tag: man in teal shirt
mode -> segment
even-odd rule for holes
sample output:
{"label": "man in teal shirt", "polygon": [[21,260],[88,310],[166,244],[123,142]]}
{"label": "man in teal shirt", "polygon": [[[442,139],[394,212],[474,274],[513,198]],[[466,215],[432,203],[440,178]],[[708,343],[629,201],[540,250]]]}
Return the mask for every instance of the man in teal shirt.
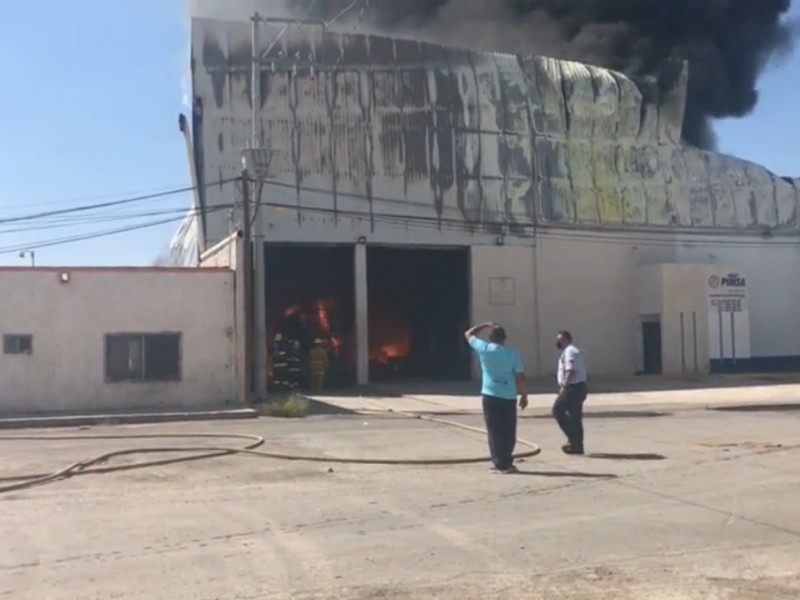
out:
{"label": "man in teal shirt", "polygon": [[[507,334],[502,327],[494,323],[484,323],[474,326],[465,332],[465,336],[470,346],[479,358],[482,372],[483,411],[487,429],[489,447],[493,465],[493,472],[507,474],[519,472],[513,464],[513,454],[516,443],[517,415],[517,398],[519,394],[519,406],[523,411],[528,405],[526,380],[520,355],[516,350],[506,345]],[[483,340],[480,335],[488,330],[488,341]]]}

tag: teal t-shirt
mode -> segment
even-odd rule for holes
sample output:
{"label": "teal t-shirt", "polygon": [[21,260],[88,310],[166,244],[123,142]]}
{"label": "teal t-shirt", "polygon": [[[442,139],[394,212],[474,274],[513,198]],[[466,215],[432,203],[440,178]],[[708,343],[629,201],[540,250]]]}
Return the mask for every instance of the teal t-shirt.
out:
{"label": "teal t-shirt", "polygon": [[486,342],[476,336],[470,336],[469,344],[479,358],[482,371],[482,394],[493,397],[515,401],[517,396],[517,391],[515,375],[524,372],[520,354],[515,350],[505,345]]}

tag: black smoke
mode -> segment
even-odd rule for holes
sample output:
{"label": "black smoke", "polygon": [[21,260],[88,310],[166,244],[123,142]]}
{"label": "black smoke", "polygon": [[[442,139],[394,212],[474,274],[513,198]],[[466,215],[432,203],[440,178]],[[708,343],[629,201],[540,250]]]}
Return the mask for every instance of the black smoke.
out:
{"label": "black smoke", "polygon": [[[702,148],[713,149],[717,143],[711,125],[713,119],[745,116],[758,102],[757,80],[770,60],[791,49],[796,27],[784,20],[792,0],[368,0],[360,0],[339,20],[339,25],[359,20],[362,27],[422,39],[503,52],[530,53],[585,62],[623,72],[632,77],[654,76],[669,58],[687,60],[690,66],[689,90],[683,135],[687,142]],[[318,0],[314,5],[316,18],[330,19],[352,4],[352,0]],[[309,0],[291,0],[299,13],[309,6]]]}

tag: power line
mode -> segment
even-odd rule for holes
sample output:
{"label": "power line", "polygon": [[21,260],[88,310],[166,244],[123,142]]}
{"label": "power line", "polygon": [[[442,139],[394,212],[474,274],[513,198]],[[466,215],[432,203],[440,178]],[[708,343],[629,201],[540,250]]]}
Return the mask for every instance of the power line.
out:
{"label": "power line", "polygon": [[[35,250],[103,238],[155,227],[162,225],[181,222],[190,217],[197,216],[198,211],[190,210],[185,212],[182,216],[150,221],[127,226],[77,235],[33,242],[26,244],[19,244],[11,246],[0,247],[0,255],[15,253],[26,250]],[[229,206],[220,206],[208,211],[213,213],[220,210],[226,210]]]}
{"label": "power line", "polygon": [[[190,209],[184,206],[167,207],[155,210],[141,211],[109,211],[87,214],[68,215],[56,218],[43,218],[16,224],[15,228],[0,228],[0,234],[7,234],[46,229],[55,229],[71,227],[78,227],[98,223],[144,217],[169,215],[170,214],[185,214]],[[216,207],[228,206],[235,209],[235,204],[224,204]]]}
{"label": "power line", "polygon": [[329,21],[325,25],[326,28],[328,28],[335,24],[337,21],[355,8],[361,0],[353,0],[350,4],[336,15]]}
{"label": "power line", "polygon": [[[797,246],[800,242],[800,232],[791,232],[799,237],[794,239],[766,241],[762,239],[751,239],[756,235],[761,235],[761,230],[749,230],[746,236],[736,240],[719,240],[719,236],[731,236],[742,235],[742,231],[709,230],[693,231],[684,229],[678,230],[666,227],[658,228],[646,228],[642,226],[631,226],[624,228],[599,225],[561,224],[542,223],[525,214],[505,212],[509,219],[501,221],[468,221],[461,210],[453,207],[443,208],[457,214],[451,217],[412,215],[377,213],[369,211],[351,211],[284,204],[262,203],[274,208],[305,211],[367,219],[382,217],[417,224],[426,223],[441,224],[443,229],[458,232],[487,230],[491,233],[497,229],[547,232],[547,236],[552,238],[560,235],[566,239],[581,239],[607,243],[613,241],[628,244],[651,245],[666,245],[704,243],[723,247],[728,246],[739,247],[744,245],[769,247],[782,246]],[[364,195],[336,190],[336,194],[341,197],[372,202],[433,209],[433,204],[374,196],[370,198]],[[332,190],[268,180],[264,180],[263,185],[296,191],[318,193],[331,196]],[[704,238],[715,237],[713,241],[699,240]],[[675,240],[676,235],[686,239]]]}
{"label": "power line", "polygon": [[164,215],[176,212],[184,212],[188,209],[186,205],[177,206],[145,211],[107,211],[88,214],[84,213],[59,217],[45,218],[10,224],[15,229],[0,228],[0,233],[11,233],[41,229],[75,226],[126,218]]}
{"label": "power line", "polygon": [[[393,221],[406,226],[434,223],[442,230],[469,231],[508,229],[523,231],[541,229],[548,232],[548,237],[555,237],[553,230],[560,229],[571,239],[579,237],[584,241],[593,240],[603,244],[613,241],[654,245],[664,244],[673,245],[675,234],[686,237],[734,235],[741,232],[675,230],[670,228],[648,229],[631,226],[625,232],[604,230],[603,225],[555,225],[537,222],[528,214],[505,212],[507,219],[500,221],[489,221],[471,222],[466,220],[462,210],[454,207],[442,207],[442,214],[428,217],[418,215],[388,214],[377,215],[373,212],[355,211],[354,215],[346,215],[347,211],[321,209],[291,205],[277,205],[273,203],[274,208],[327,213],[338,215],[377,219],[384,222]],[[196,187],[185,187],[116,201],[78,206],[67,209],[43,212],[0,220],[0,225],[27,223],[22,227],[11,229],[0,229],[0,234],[18,233],[35,229],[55,229],[66,226],[105,222],[110,220],[183,213],[184,209],[172,209],[124,215],[104,214],[98,215],[84,214],[103,209],[118,207],[193,191]],[[362,201],[434,209],[433,204],[403,199],[371,196],[336,190],[337,196]],[[333,190],[269,180],[258,181],[259,185],[330,195]],[[713,240],[714,245],[760,245],[773,247],[777,244],[796,245],[800,240],[787,242],[742,239],[736,240]],[[240,182],[240,177],[209,183],[205,187]],[[217,205],[216,209],[234,209],[235,205]],[[665,236],[670,238],[660,243],[656,238]],[[687,239],[676,242],[693,243]],[[452,217],[444,216],[451,211]],[[761,231],[751,231],[752,235]]]}
{"label": "power line", "polygon": [[152,188],[105,194],[94,196],[74,197],[76,198],[41,202],[34,202],[23,204],[2,206],[3,211],[8,211],[22,209],[29,209],[39,207],[50,206],[71,205],[88,202],[92,202],[116,198],[123,198],[147,194],[151,194],[173,189],[178,188],[181,184],[177,184],[167,187]]}
{"label": "power line", "polygon": [[[717,247],[764,247],[797,246],[800,240],[757,240],[744,238],[736,240],[708,240],[708,236],[735,235],[735,232],[692,232],[663,229],[659,230],[605,231],[600,228],[589,229],[583,226],[552,225],[533,222],[495,221],[468,221],[461,213],[453,217],[414,215],[391,213],[376,213],[371,210],[347,210],[272,202],[260,202],[262,206],[279,210],[298,210],[306,213],[346,217],[407,229],[420,228],[461,234],[506,235],[513,238],[536,240],[562,239],[577,242],[588,242],[597,244],[667,246],[696,244]],[[77,218],[93,218],[97,222],[181,213],[177,216],[103,231],[9,246],[0,247],[0,254],[37,249],[95,239],[180,221],[201,214],[198,209],[164,209],[166,210],[123,214],[83,216]],[[73,213],[134,202],[142,198],[134,198],[116,202],[77,207],[68,211],[51,211],[43,215]],[[271,181],[258,182],[267,186],[287,188],[294,190],[329,193],[331,191]],[[206,215],[237,208],[237,203],[216,205],[206,210]],[[87,221],[73,222],[64,221],[60,224],[49,223],[41,228],[54,228],[77,224],[85,225]],[[340,196],[350,197],[369,202],[365,195],[339,192]],[[400,204],[433,207],[429,204],[392,200]],[[21,218],[28,221],[45,218],[40,214]],[[234,178],[221,183],[237,181],[241,182],[241,178]],[[220,185],[220,181],[209,185]],[[674,239],[680,235],[684,239]],[[697,236],[707,236],[703,240]]]}
{"label": "power line", "polygon": [[29,223],[22,226],[10,229],[0,229],[0,235],[7,234],[14,234],[33,231],[63,229],[75,227],[83,227],[88,225],[104,223],[115,221],[122,221],[139,218],[162,216],[176,214],[184,215],[188,212],[186,207],[171,209],[136,213],[96,215],[88,216],[81,218],[55,220],[42,223]]}
{"label": "power line", "polygon": [[[290,24],[286,23],[282,29],[273,40],[265,51],[259,54],[263,57],[266,57],[274,48],[287,32]],[[298,23],[308,19],[312,13],[318,2],[318,0],[311,0],[304,17],[298,18]],[[259,50],[254,48],[253,51],[254,57]]]}
{"label": "power line", "polygon": [[[491,226],[491,224],[472,224],[463,220],[442,219],[381,213],[371,213],[367,211],[345,211],[315,207],[303,207],[305,212],[344,216],[362,219],[366,221],[370,220],[390,226],[405,228],[427,228],[432,230],[459,233],[494,233],[481,230]],[[198,211],[191,210],[181,217],[162,219],[114,229],[80,235],[0,248],[0,254],[10,254],[25,250],[32,250],[98,239],[182,221],[188,217],[197,215]],[[540,227],[539,234],[524,235],[517,232],[511,236],[516,239],[542,240],[541,234],[545,233],[544,240],[553,239],[561,239],[569,241],[588,241],[616,245],[664,245],[674,246],[678,242],[671,240],[638,239],[622,235],[616,236],[610,235],[588,234],[584,231],[577,229],[569,233],[563,229],[553,228],[542,231]],[[797,246],[799,242],[765,242],[751,241],[744,244],[750,246]],[[701,244],[716,247],[742,247],[742,242],[700,242]],[[263,206],[284,210],[296,210],[297,206],[279,203],[264,202]],[[226,204],[211,208],[207,212],[212,214],[221,211],[231,209],[234,205]]]}
{"label": "power line", "polygon": [[[0,225],[29,221],[56,216],[69,215],[112,207],[121,206],[167,197],[179,194],[193,192],[199,188],[191,186],[167,191],[107,202],[85,205],[58,210],[48,211],[10,218],[0,219]],[[222,185],[235,179],[222,180],[208,184],[204,187],[210,187],[216,185]]]}

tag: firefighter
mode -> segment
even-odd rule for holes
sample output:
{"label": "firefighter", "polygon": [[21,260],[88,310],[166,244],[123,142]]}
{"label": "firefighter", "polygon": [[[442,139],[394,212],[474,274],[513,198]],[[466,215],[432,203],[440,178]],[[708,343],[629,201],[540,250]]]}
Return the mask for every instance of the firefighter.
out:
{"label": "firefighter", "polygon": [[329,365],[328,356],[321,339],[314,340],[312,348],[309,353],[309,367],[311,379],[311,384],[312,392],[316,394],[321,393],[324,387],[326,373]]}
{"label": "firefighter", "polygon": [[280,333],[275,336],[272,346],[272,355],[273,385],[276,391],[284,391],[288,390],[290,386],[289,369],[289,348],[287,342]]}
{"label": "firefighter", "polygon": [[288,388],[292,391],[300,390],[302,374],[302,349],[299,341],[293,339],[287,341],[288,384]]}

